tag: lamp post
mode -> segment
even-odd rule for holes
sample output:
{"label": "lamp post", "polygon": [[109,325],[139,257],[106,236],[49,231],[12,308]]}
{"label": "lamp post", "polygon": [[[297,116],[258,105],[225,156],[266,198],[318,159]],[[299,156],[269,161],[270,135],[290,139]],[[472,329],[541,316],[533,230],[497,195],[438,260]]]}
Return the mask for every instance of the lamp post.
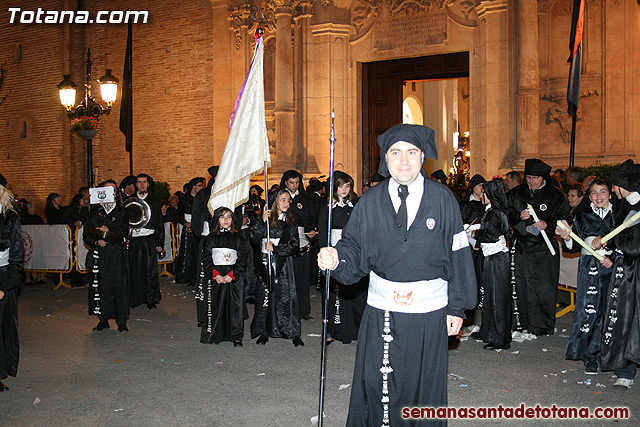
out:
{"label": "lamp post", "polygon": [[[70,75],[63,75],[64,79],[58,86],[61,104],[66,108],[69,119],[87,117],[92,117],[98,120],[101,115],[110,113],[112,106],[116,99],[118,79],[111,74],[111,69],[106,69],[105,75],[97,80],[100,85],[102,98],[107,106],[103,106],[94,99],[91,94],[91,53],[89,48],[87,51],[85,93],[84,99],[75,107],[76,91],[76,84],[70,79]],[[94,129],[78,129],[75,131],[87,141],[87,182],[89,188],[93,187],[94,181],[92,159],[92,140],[98,132]]]}

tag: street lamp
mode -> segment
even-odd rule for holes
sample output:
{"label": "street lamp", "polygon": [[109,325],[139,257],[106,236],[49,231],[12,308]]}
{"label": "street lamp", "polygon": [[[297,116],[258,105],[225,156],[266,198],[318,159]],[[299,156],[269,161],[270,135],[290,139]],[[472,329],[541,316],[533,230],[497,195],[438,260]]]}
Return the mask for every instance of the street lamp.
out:
{"label": "street lamp", "polygon": [[[111,74],[111,69],[106,69],[105,75],[101,77],[97,80],[100,85],[102,98],[107,106],[103,106],[94,99],[91,94],[91,53],[89,48],[87,51],[85,93],[84,99],[75,107],[76,91],[76,84],[70,79],[70,75],[63,75],[64,79],[58,86],[61,104],[65,107],[69,118],[80,118],[86,116],[93,117],[97,120],[103,114],[109,115],[112,106],[116,99],[118,79]],[[94,129],[77,129],[77,133],[87,140],[87,168],[88,188],[93,187],[94,182],[92,160],[92,140],[98,131]]]}

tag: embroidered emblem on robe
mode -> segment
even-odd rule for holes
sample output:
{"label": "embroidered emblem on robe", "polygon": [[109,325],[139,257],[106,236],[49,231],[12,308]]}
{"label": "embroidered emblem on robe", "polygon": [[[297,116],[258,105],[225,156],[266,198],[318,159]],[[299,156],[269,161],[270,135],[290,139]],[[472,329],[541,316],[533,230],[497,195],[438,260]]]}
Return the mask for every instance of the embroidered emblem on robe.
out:
{"label": "embroidered emblem on robe", "polygon": [[398,304],[403,306],[407,306],[412,304],[413,300],[412,291],[395,291],[394,289],[394,301]]}
{"label": "embroidered emblem on robe", "polygon": [[428,218],[426,221],[426,225],[429,230],[433,230],[435,226],[435,219],[431,218]]}

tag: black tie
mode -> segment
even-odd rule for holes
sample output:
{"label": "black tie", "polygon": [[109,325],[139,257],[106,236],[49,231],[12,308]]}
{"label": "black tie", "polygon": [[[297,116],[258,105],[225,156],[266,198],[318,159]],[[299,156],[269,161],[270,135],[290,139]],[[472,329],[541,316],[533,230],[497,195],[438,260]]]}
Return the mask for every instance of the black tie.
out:
{"label": "black tie", "polygon": [[403,230],[407,230],[407,225],[408,219],[406,201],[408,194],[409,194],[407,185],[400,185],[398,189],[398,195],[401,201],[401,203],[397,214],[397,218],[399,226],[403,228]]}

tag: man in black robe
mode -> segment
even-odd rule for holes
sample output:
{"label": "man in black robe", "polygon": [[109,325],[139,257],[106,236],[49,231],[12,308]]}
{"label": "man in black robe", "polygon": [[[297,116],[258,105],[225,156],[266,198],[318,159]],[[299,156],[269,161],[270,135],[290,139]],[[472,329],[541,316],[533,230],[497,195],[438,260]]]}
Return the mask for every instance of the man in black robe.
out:
{"label": "man in black robe", "polygon": [[[514,307],[515,329],[527,331],[535,335],[553,335],[556,317],[556,302],[559,273],[560,256],[558,243],[554,238],[557,220],[571,221],[570,207],[567,199],[559,189],[549,184],[551,167],[539,159],[526,159],[525,170],[526,181],[508,193],[509,209],[509,221],[513,229],[515,252],[516,301]],[[552,254],[543,237],[545,232],[555,253]],[[540,221],[534,221],[534,215],[528,210],[527,205],[531,205]]]}
{"label": "man in black robe", "polygon": [[301,319],[308,320],[313,319],[310,315],[311,310],[310,299],[310,293],[311,261],[309,251],[310,251],[311,241],[317,236],[317,214],[314,204],[307,194],[304,187],[302,174],[295,170],[288,170],[283,174],[280,185],[281,189],[286,188],[289,192],[292,199],[290,209],[299,228],[301,252],[298,256],[293,256],[294,273],[298,298],[299,316]]}
{"label": "man in black robe", "polygon": [[164,228],[160,203],[153,195],[153,180],[148,174],[138,174],[136,184],[137,196],[149,205],[151,213],[149,223],[142,228],[132,230],[129,249],[130,253],[130,283],[131,287],[130,298],[130,304],[132,308],[144,303],[150,309],[155,308],[160,301],[161,297],[159,282],[158,253],[162,251],[164,243]]}
{"label": "man in black robe", "polygon": [[197,177],[190,180],[186,188],[186,192],[179,202],[179,211],[178,222],[183,225],[180,241],[180,247],[175,278],[176,283],[187,284],[190,286],[194,286],[197,279],[196,273],[197,265],[199,237],[193,233],[192,224],[192,216],[193,204],[195,197],[205,186],[205,178],[201,177]]}
{"label": "man in black robe", "polygon": [[197,324],[200,328],[205,318],[204,290],[207,282],[203,272],[202,257],[204,243],[204,239],[210,232],[213,228],[212,223],[212,216],[208,209],[207,205],[211,195],[212,188],[215,182],[219,166],[212,166],[207,169],[210,176],[207,187],[199,191],[193,200],[192,211],[191,225],[193,233],[198,239],[198,246],[196,264],[196,279],[197,283],[195,296],[197,313]]}
{"label": "man in black robe", "polygon": [[[125,239],[128,233],[129,222],[128,211],[117,202],[94,204],[84,226],[83,241],[93,249],[88,254],[88,267],[91,271],[91,281],[89,287],[89,314],[98,316],[100,320],[94,330],[99,331],[110,328],[109,319],[115,319],[120,332],[128,331],[127,322],[129,315],[129,262]],[[113,180],[98,184],[98,187],[112,186],[115,194],[116,184]],[[101,235],[95,231],[110,233]]]}
{"label": "man in black robe", "polygon": [[347,426],[356,427],[414,425],[401,417],[403,407],[441,407],[447,405],[447,335],[456,335],[461,327],[465,310],[476,306],[476,285],[473,265],[457,202],[448,187],[427,178],[422,168],[426,157],[436,158],[434,130],[418,125],[396,125],[377,138],[382,154],[379,173],[393,177],[364,193],[352,213],[335,248],[321,248],[318,258],[320,268],[332,270],[330,274],[343,284],[353,284],[366,274],[370,276],[369,294],[358,337],[358,344]]}
{"label": "man in black robe", "polygon": [[135,195],[136,191],[136,185],[137,179],[135,175],[131,175],[124,178],[121,182],[118,188],[118,197],[121,204],[128,198]]}

